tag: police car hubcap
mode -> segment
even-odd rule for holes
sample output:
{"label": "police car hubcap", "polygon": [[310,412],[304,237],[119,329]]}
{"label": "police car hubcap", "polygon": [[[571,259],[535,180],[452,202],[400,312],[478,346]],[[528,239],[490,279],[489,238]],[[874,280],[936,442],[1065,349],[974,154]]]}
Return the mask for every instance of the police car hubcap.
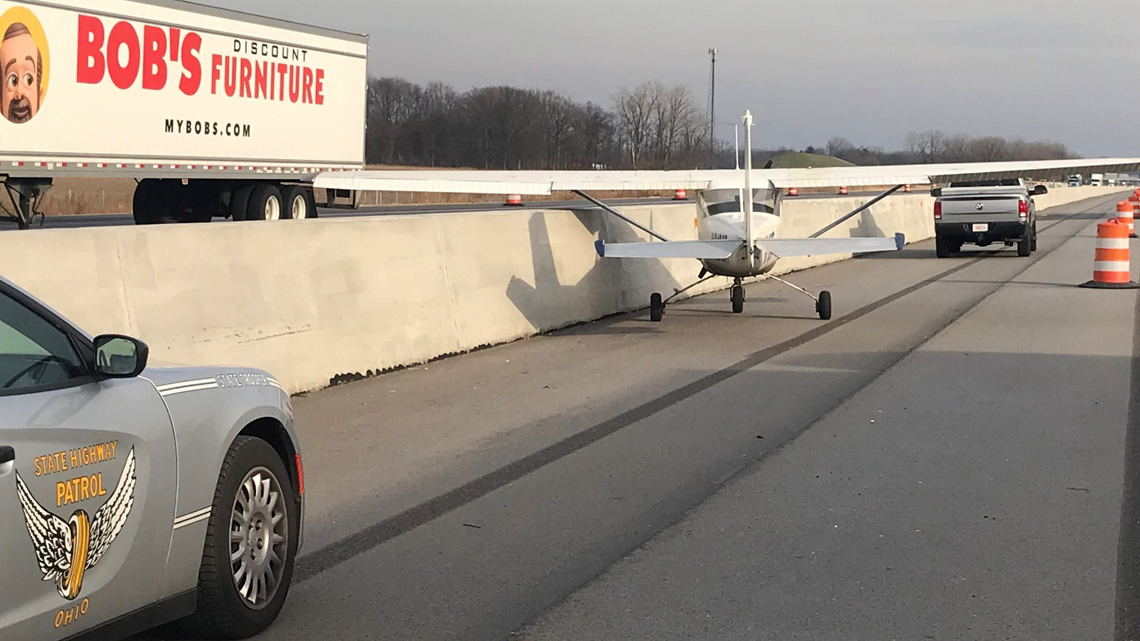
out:
{"label": "police car hubcap", "polygon": [[287,552],[288,523],[286,502],[282,496],[281,487],[275,476],[265,468],[259,467],[249,472],[240,485],[231,511],[230,536],[230,558],[234,584],[246,605],[254,609],[264,608],[274,597],[281,583]]}

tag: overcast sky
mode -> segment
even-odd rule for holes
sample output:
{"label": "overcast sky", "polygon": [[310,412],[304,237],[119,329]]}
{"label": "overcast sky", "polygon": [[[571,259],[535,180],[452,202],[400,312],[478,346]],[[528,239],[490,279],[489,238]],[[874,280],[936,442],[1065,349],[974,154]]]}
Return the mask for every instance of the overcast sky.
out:
{"label": "overcast sky", "polygon": [[[1140,76],[1140,2],[1133,0],[607,0],[204,0],[212,4],[370,35],[370,70],[374,75],[403,77],[414,82],[444,81],[461,90],[495,84],[556,90],[609,107],[617,90],[649,80],[688,85],[704,103],[708,91],[710,46],[719,49],[717,69],[717,118],[736,123],[747,108],[757,117],[756,146],[803,147],[843,135],[857,144],[898,149],[908,131],[935,128],[946,132],[1057,140],[1087,156],[1140,155]],[[731,142],[732,127],[721,127],[718,136]]]}

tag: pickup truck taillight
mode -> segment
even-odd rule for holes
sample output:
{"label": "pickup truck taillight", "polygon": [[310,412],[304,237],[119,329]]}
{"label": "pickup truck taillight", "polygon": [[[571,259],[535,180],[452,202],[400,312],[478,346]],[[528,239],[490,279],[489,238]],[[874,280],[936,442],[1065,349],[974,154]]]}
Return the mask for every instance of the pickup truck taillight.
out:
{"label": "pickup truck taillight", "polygon": [[942,220],[942,202],[934,202],[934,220]]}
{"label": "pickup truck taillight", "polygon": [[1028,218],[1029,210],[1029,204],[1027,200],[1023,199],[1019,199],[1019,217],[1023,219]]}

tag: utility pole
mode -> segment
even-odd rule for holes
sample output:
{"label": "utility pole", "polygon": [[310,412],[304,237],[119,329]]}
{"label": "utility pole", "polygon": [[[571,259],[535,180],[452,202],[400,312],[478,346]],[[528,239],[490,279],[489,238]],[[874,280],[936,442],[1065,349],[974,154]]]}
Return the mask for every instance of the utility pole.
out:
{"label": "utility pole", "polygon": [[715,132],[716,114],[715,110],[716,82],[716,58],[718,50],[711,47],[708,51],[711,57],[711,67],[709,97],[710,121],[709,135],[710,155],[710,163],[715,166],[716,153],[715,136]]}

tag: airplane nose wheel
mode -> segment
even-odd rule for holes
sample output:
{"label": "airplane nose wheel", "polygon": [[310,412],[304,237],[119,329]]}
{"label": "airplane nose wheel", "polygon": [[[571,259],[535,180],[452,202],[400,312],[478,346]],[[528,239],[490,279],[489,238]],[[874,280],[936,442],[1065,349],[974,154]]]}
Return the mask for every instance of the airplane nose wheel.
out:
{"label": "airplane nose wheel", "polygon": [[665,308],[661,293],[652,293],[650,301],[650,320],[653,322],[661,322]]}
{"label": "airplane nose wheel", "polygon": [[744,309],[745,296],[744,287],[738,284],[733,286],[731,290],[731,296],[732,312],[735,314],[742,314]]}
{"label": "airplane nose wheel", "polygon": [[832,303],[831,296],[829,291],[821,291],[816,305],[816,309],[821,320],[830,320],[832,317]]}

